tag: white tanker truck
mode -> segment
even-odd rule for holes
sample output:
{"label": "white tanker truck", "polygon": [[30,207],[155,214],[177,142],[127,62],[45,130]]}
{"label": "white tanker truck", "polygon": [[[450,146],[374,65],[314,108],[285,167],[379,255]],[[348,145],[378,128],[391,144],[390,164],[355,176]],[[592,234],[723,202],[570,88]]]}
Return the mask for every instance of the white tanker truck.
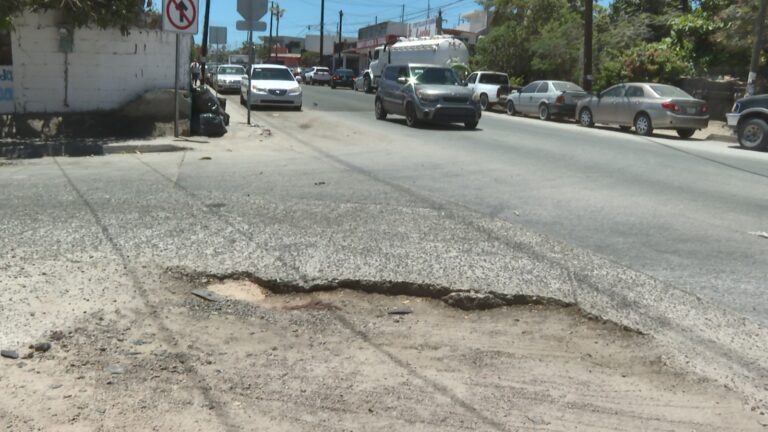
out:
{"label": "white tanker truck", "polygon": [[370,69],[364,72],[364,88],[367,92],[371,92],[378,87],[378,82],[385,67],[390,64],[404,64],[413,63],[446,66],[451,67],[461,73],[468,72],[469,53],[467,47],[461,40],[448,36],[435,36],[419,38],[401,38],[393,44],[386,44],[369,53]]}

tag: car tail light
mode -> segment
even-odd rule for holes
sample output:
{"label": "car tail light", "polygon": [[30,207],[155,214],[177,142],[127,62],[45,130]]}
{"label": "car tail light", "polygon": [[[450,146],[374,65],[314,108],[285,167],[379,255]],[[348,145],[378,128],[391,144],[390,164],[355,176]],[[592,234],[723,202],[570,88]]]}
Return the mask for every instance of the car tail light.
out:
{"label": "car tail light", "polygon": [[565,103],[565,99],[564,95],[558,95],[555,101],[556,104],[563,104]]}
{"label": "car tail light", "polygon": [[708,105],[706,104],[704,104],[701,109],[701,112],[704,113],[708,113],[709,109]]}
{"label": "car tail light", "polygon": [[680,107],[676,104],[671,102],[663,102],[661,105],[662,108],[671,111],[675,112],[679,112],[680,111]]}

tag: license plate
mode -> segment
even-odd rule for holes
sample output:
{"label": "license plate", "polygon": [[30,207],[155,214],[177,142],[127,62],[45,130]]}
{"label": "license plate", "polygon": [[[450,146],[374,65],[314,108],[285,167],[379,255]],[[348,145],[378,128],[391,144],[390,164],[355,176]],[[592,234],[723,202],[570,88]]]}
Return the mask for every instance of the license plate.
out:
{"label": "license plate", "polygon": [[694,108],[689,107],[688,109],[687,107],[687,113],[690,114],[696,114],[697,112],[697,108],[693,107]]}

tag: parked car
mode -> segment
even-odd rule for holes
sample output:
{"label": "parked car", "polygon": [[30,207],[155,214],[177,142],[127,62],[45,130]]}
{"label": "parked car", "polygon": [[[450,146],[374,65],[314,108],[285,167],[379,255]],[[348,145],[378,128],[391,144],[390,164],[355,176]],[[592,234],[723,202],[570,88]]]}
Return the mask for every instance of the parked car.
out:
{"label": "parked car", "polygon": [[768,150],[768,95],[760,95],[747,97],[737,100],[734,105],[731,113],[726,114],[727,124],[730,128],[734,129],[737,133],[740,146],[747,149],[756,150]]}
{"label": "parked car", "polygon": [[473,89],[475,94],[478,98],[481,108],[485,110],[501,102],[503,97],[508,95],[510,90],[509,83],[509,78],[507,74],[497,72],[485,71],[471,73],[465,82],[469,88]]}
{"label": "parked car", "polygon": [[370,70],[363,70],[358,77],[356,77],[354,82],[353,89],[356,91],[366,91],[366,73],[369,77],[370,75]]}
{"label": "parked car", "polygon": [[207,63],[206,66],[206,75],[205,80],[208,85],[213,86],[214,84],[214,80],[216,72],[216,70],[219,65],[218,63]]}
{"label": "parked car", "polygon": [[242,66],[233,64],[228,64],[226,65],[220,65],[216,67],[214,75],[212,76],[213,86],[216,91],[220,93],[223,93],[227,91],[236,91],[240,88],[242,76],[245,74],[245,70]]}
{"label": "parked car", "polygon": [[609,88],[598,95],[582,99],[577,106],[578,120],[582,126],[591,127],[596,123],[612,125],[619,125],[624,131],[634,127],[637,134],[646,136],[652,134],[654,129],[674,129],[681,138],[690,138],[696,130],[706,128],[709,121],[709,107],[705,101],[694,98],[679,88],[670,85],[653,83],[623,83]]}
{"label": "parked car", "polygon": [[240,100],[242,104],[248,104],[252,106],[289,106],[301,111],[302,103],[302,89],[295,79],[289,68],[281,65],[260,64],[252,67],[250,84],[251,84],[250,100],[248,94],[248,76],[243,76],[241,82]]}
{"label": "parked car", "polygon": [[303,79],[302,68],[298,67],[294,68],[291,71],[294,76],[295,80],[298,82],[302,82]]}
{"label": "parked car", "polygon": [[466,88],[450,67],[427,65],[406,64],[404,65],[389,65],[383,70],[375,100],[375,115],[378,120],[385,120],[388,114],[404,115],[408,126],[415,127],[422,121],[445,123],[463,123],[467,129],[476,129],[481,116],[481,109],[471,89]]}
{"label": "parked car", "polygon": [[574,83],[563,81],[546,81],[535,81],[527,85],[520,90],[510,93],[506,102],[506,106],[508,114],[538,115],[541,120],[548,120],[553,117],[564,117],[571,118],[575,117],[577,102],[589,95],[583,89]]}
{"label": "parked car", "polygon": [[321,85],[326,84],[330,84],[331,80],[331,76],[330,71],[327,67],[321,67],[318,66],[310,68],[305,74],[304,77],[304,81],[312,85],[320,84]]}
{"label": "parked car", "polygon": [[335,89],[337,87],[346,87],[353,88],[355,79],[354,72],[350,69],[337,69],[332,76],[331,81],[331,88]]}

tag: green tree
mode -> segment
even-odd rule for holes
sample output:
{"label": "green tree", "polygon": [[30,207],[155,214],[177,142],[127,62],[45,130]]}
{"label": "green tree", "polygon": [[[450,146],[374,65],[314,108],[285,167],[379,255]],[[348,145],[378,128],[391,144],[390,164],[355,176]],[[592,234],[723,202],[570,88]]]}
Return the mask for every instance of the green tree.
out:
{"label": "green tree", "polygon": [[681,78],[692,75],[694,71],[693,67],[684,54],[668,45],[668,42],[657,42],[655,43],[643,43],[627,51],[611,53],[598,70],[595,81],[595,90],[599,91],[617,83],[631,81],[668,83],[677,84]]}
{"label": "green tree", "polygon": [[40,11],[57,10],[63,13],[67,21],[76,27],[120,28],[123,33],[128,33],[129,29],[139,25],[144,26],[149,20],[145,19],[147,15],[158,15],[153,9],[152,0],[90,0],[86,1],[80,0],[1,0],[0,5],[0,25],[8,25],[12,22],[12,18],[26,10],[36,12]]}

